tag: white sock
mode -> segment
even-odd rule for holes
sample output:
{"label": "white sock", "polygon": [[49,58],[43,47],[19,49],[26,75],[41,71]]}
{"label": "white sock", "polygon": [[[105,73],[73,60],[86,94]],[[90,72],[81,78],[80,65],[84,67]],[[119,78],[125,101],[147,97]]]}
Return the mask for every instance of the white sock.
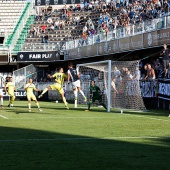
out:
{"label": "white sock", "polygon": [[83,91],[82,90],[78,91],[81,93],[84,98],[86,98]]}
{"label": "white sock", "polygon": [[1,105],[3,105],[3,97],[1,97]]}
{"label": "white sock", "polygon": [[78,96],[78,92],[77,89],[75,90],[74,91],[75,98],[76,100]]}
{"label": "white sock", "polygon": [[77,100],[75,100],[74,108],[77,108]]}

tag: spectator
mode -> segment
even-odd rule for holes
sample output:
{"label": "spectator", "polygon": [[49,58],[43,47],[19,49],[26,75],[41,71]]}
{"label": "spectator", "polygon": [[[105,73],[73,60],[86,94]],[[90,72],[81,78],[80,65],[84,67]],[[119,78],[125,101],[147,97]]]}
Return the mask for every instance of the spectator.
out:
{"label": "spectator", "polygon": [[78,25],[80,21],[80,16],[78,14],[75,18],[75,24]]}
{"label": "spectator", "polygon": [[169,59],[170,53],[169,49],[168,49],[166,44],[164,44],[163,47],[163,49],[160,54],[161,55],[163,56],[163,64],[165,75],[164,77],[168,76],[167,75],[167,68],[169,64]]}
{"label": "spectator", "polygon": [[167,78],[170,79],[170,62],[169,62],[167,70]]}
{"label": "spectator", "polygon": [[133,76],[133,80],[140,80],[140,74],[139,67],[136,67],[136,68],[135,72]]}
{"label": "spectator", "polygon": [[127,80],[132,80],[133,78],[133,77],[130,71],[128,69],[127,73],[127,77],[126,75]]}
{"label": "spectator", "polygon": [[36,28],[36,32],[35,33],[37,37],[40,33],[40,31],[39,24]]}
{"label": "spectator", "polygon": [[83,33],[86,33],[88,29],[86,25],[83,27]]}
{"label": "spectator", "polygon": [[50,27],[50,29],[53,33],[55,28],[54,26],[53,23]]}
{"label": "spectator", "polygon": [[168,4],[166,0],[165,0],[163,6],[163,11],[166,13],[170,12],[169,11]]}
{"label": "spectator", "polygon": [[42,43],[48,43],[48,35],[46,34],[42,36]]}
{"label": "spectator", "polygon": [[157,79],[158,77],[158,76],[161,70],[162,69],[161,64],[159,60],[160,59],[157,59],[154,65],[155,73]]}
{"label": "spectator", "polygon": [[121,73],[116,66],[115,68],[114,66],[113,74],[114,75],[112,75],[115,80],[116,84],[122,81]]}
{"label": "spectator", "polygon": [[155,72],[153,68],[152,69],[151,64],[148,64],[147,67],[147,74],[145,78],[145,80],[154,80],[156,76],[155,77]]}
{"label": "spectator", "polygon": [[65,26],[65,21],[63,19],[60,23],[60,28],[62,28],[62,30]]}
{"label": "spectator", "polygon": [[79,25],[80,23],[80,25],[84,23],[85,19],[84,21],[84,17],[85,16],[81,15]]}
{"label": "spectator", "polygon": [[55,21],[54,27],[56,28],[54,29],[59,29],[59,21],[57,21],[59,20]]}
{"label": "spectator", "polygon": [[72,38],[71,31],[70,31],[67,36],[68,40],[71,40]]}
{"label": "spectator", "polygon": [[87,21],[87,26],[90,26],[92,23],[93,25],[93,23],[90,17],[89,17]]}
{"label": "spectator", "polygon": [[77,8],[78,11],[81,11],[81,4],[77,4],[76,8]]}
{"label": "spectator", "polygon": [[30,32],[32,36],[33,39],[34,37],[35,31],[34,27],[35,29],[35,26],[31,28]]}
{"label": "spectator", "polygon": [[85,42],[85,45],[88,45],[87,34],[84,32],[83,31],[82,38],[82,46],[83,46]]}
{"label": "spectator", "polygon": [[81,47],[83,43],[82,42],[82,38],[79,34],[78,43],[78,47]]}
{"label": "spectator", "polygon": [[88,10],[88,5],[87,0],[85,0],[84,3],[84,9],[87,10]]}
{"label": "spectator", "polygon": [[44,32],[45,34],[47,27],[45,24],[41,26],[42,32]]}
{"label": "spectator", "polygon": [[47,9],[48,12],[52,12],[52,6],[49,5]]}
{"label": "spectator", "polygon": [[92,3],[89,3],[88,8],[88,10],[92,10],[93,8]]}

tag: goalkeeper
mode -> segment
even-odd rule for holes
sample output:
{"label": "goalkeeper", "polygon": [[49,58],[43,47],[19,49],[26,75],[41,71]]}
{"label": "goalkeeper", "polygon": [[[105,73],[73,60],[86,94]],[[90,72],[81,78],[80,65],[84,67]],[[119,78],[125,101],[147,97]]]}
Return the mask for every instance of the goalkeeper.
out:
{"label": "goalkeeper", "polygon": [[95,81],[91,81],[90,92],[90,101],[86,104],[88,104],[88,110],[84,110],[86,111],[90,111],[91,104],[95,102],[97,99],[100,105],[101,104],[107,111],[107,109],[106,105],[102,102],[102,96],[101,91],[99,87],[95,85]]}

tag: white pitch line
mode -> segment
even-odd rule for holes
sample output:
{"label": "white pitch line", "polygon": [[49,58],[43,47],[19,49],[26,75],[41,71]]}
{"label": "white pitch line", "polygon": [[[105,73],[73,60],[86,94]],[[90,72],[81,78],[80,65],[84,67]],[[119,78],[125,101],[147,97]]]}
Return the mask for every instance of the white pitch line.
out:
{"label": "white pitch line", "polygon": [[0,117],[4,118],[5,119],[10,119],[2,115],[0,115]]}
{"label": "white pitch line", "polygon": [[[138,117],[149,119],[154,120],[168,122],[170,122],[170,120],[167,120],[155,118],[146,116],[142,116],[131,114],[124,113],[126,114],[124,115],[128,115]],[[167,118],[169,119],[168,116]]]}
{"label": "white pitch line", "polygon": [[31,141],[69,141],[84,140],[100,140],[111,139],[109,140],[114,139],[157,139],[162,137],[146,136],[136,137],[134,136],[130,137],[126,136],[128,137],[123,136],[125,137],[111,137],[95,138],[86,137],[82,138],[84,137],[80,138],[61,138],[47,139],[49,138],[45,139],[42,138],[38,139],[14,139],[0,140],[0,142],[19,142],[26,141],[24,142]]}
{"label": "white pitch line", "polygon": [[[55,116],[57,117],[39,117],[39,119],[110,119],[115,117],[59,117]],[[32,118],[9,118],[12,119],[16,119],[14,120],[22,119],[20,120],[25,119],[27,119],[25,120],[30,119],[32,119],[30,120],[35,119],[34,117]]]}
{"label": "white pitch line", "polygon": [[[115,119],[115,117],[59,117],[55,116],[57,117],[39,117],[39,119]],[[123,115],[134,116],[139,118],[143,118],[147,119],[160,121],[167,122],[168,122],[169,124],[170,120],[167,120],[155,118],[146,116],[141,116],[132,114],[124,113],[125,114],[120,114]],[[31,120],[36,118],[11,118],[9,119],[20,120]],[[169,119],[168,116],[167,119]]]}

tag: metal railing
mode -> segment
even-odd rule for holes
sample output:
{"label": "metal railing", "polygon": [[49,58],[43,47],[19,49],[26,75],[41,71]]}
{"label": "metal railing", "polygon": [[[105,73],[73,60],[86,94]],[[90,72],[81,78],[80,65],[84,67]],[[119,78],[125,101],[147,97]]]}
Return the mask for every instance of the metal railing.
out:
{"label": "metal railing", "polygon": [[66,50],[83,46],[88,45],[90,45],[102,42],[109,41],[114,39],[118,39],[130,36],[134,36],[135,35],[140,34],[151,31],[168,28],[170,27],[170,16],[163,16],[165,17],[158,18],[151,20],[150,20],[133,25],[129,25],[125,27],[119,27],[115,29],[110,30],[107,34],[105,33],[101,33],[94,35],[89,36],[86,40],[82,39],[80,39],[69,41],[66,42],[66,46],[65,48]]}
{"label": "metal railing", "polygon": [[27,43],[24,44],[18,44],[19,48],[20,46],[21,45],[22,49],[22,51],[56,51],[61,50],[61,44],[60,42],[57,42],[53,43],[29,43],[27,46]]}
{"label": "metal railing", "polygon": [[[132,25],[129,25],[125,27],[118,27],[115,29],[110,28],[110,30],[107,34],[105,33],[100,33],[100,32],[97,34],[88,36],[87,39],[82,39],[82,38],[74,40],[66,41],[58,42],[60,41],[55,42],[43,43],[34,43],[34,41],[22,44],[17,45],[20,46],[22,49],[22,51],[50,51],[63,50],[67,50],[79,47],[96,44],[99,43],[112,40],[136,35],[141,34],[152,31],[161,29],[170,28],[170,16],[168,16],[168,15],[163,17],[145,21],[146,22],[140,22],[136,24]],[[27,37],[27,33],[24,38],[24,41]]]}

